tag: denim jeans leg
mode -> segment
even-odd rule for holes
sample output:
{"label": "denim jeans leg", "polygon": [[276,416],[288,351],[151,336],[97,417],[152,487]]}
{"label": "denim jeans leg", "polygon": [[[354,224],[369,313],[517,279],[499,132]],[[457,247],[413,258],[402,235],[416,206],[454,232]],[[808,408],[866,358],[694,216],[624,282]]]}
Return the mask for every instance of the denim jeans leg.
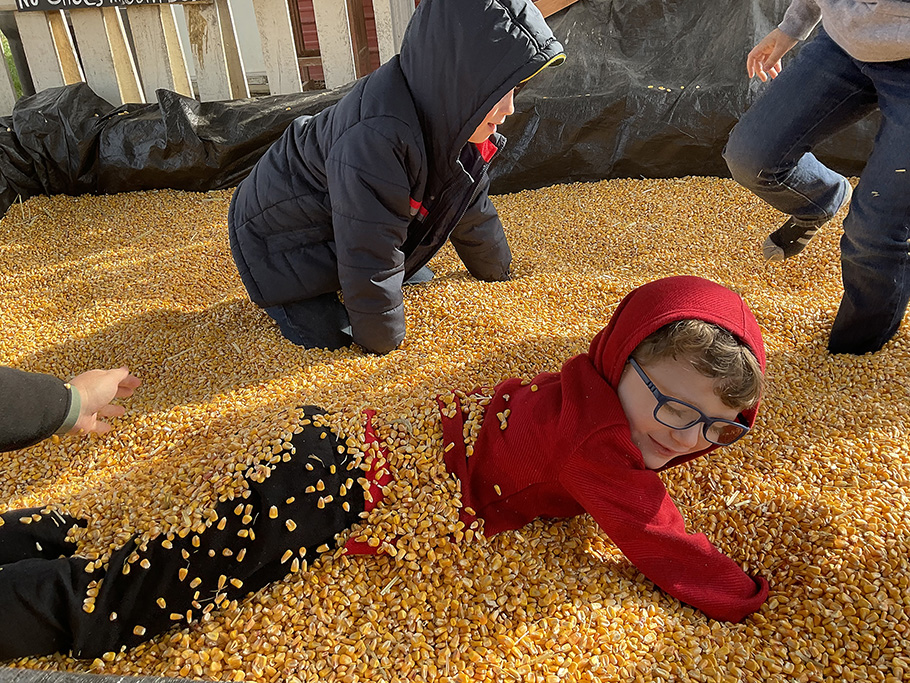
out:
{"label": "denim jeans leg", "polygon": [[841,206],[846,190],[846,178],[823,165],[810,150],[837,131],[862,118],[876,108],[876,95],[871,79],[861,71],[858,64],[821,30],[819,35],[804,47],[746,112],[732,131],[724,152],[724,157],[734,179],[778,210],[808,224],[817,223],[831,218]]}
{"label": "denim jeans leg", "polygon": [[895,335],[902,321],[910,299],[910,180],[910,59],[895,62],[863,64],[863,68],[874,81],[878,92],[882,121],[873,149],[852,199],[850,211],[844,221],[845,233],[841,241],[841,257],[844,294],[830,335],[829,348],[830,352],[859,354],[877,351]]}
{"label": "denim jeans leg", "polygon": [[350,345],[353,341],[350,330],[350,322],[345,308],[334,291],[314,298],[264,309],[278,324],[283,336],[293,343],[306,348],[324,348],[332,350]]}

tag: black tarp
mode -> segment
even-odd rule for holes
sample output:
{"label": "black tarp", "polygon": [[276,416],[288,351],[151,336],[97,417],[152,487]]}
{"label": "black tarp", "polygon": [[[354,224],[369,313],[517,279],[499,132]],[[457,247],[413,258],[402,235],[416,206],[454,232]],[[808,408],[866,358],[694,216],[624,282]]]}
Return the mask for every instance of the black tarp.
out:
{"label": "black tarp", "polygon": [[[715,1],[705,0],[581,0],[548,20],[570,57],[562,67],[547,69],[530,81],[516,101],[516,112],[502,128],[510,143],[491,168],[494,194],[567,182],[623,177],[673,177],[689,175],[728,175],[721,153],[730,128],[765,85],[745,78],[745,55],[782,17],[789,0]],[[325,92],[203,103],[161,89],[157,104],[112,107],[83,84],[46,90],[19,100],[11,117],[0,119],[0,215],[15,201],[37,194],[107,193],[162,188],[202,191],[235,186],[295,116],[317,112],[340,98],[350,87]],[[871,148],[876,122],[873,117],[824,143],[818,155],[844,174],[858,175]]]}
{"label": "black tarp", "polygon": [[42,91],[18,101],[10,118],[0,119],[0,214],[14,202],[38,194],[105,194],[135,190],[168,188],[201,191],[235,186],[248,174],[253,164],[296,116],[316,113],[341,97],[348,88],[325,92],[206,103],[159,89],[157,105],[129,104],[114,108],[81,83]]}

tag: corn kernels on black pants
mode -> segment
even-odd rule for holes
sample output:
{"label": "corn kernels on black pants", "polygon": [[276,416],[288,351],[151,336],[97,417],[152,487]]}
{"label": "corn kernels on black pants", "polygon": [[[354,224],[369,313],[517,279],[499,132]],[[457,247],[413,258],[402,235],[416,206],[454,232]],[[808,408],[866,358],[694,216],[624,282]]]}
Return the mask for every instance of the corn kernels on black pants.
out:
{"label": "corn kernels on black pants", "polygon": [[[245,471],[250,495],[217,504],[217,519],[198,532],[162,534],[145,544],[137,537],[114,553],[105,567],[86,573],[87,559],[72,556],[75,546],[65,540],[69,528],[86,523],[54,512],[44,514],[38,509],[5,512],[0,537],[0,659],[64,652],[87,659],[136,645],[176,625],[185,626],[202,615],[297,570],[303,560],[312,562],[326,546],[333,549],[336,535],[356,522],[364,506],[363,490],[356,480],[361,474],[339,438],[328,429],[309,424],[292,438],[293,450],[272,457]],[[267,467],[270,476],[258,482]],[[308,408],[308,416],[320,411]]]}

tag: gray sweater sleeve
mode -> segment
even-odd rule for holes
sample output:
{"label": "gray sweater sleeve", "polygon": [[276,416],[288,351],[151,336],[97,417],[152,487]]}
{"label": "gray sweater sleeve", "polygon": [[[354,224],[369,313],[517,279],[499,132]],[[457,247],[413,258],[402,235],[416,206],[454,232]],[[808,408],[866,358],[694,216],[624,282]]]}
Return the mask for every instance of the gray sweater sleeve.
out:
{"label": "gray sweater sleeve", "polygon": [[806,39],[816,25],[821,21],[829,37],[840,47],[856,60],[873,63],[896,61],[910,58],[910,0],[877,0],[873,3],[860,0],[793,0],[778,28],[791,37],[802,40]]}
{"label": "gray sweater sleeve", "polygon": [[821,19],[821,9],[815,0],[793,0],[778,27],[784,33],[799,40],[805,40]]}
{"label": "gray sweater sleeve", "polygon": [[50,375],[25,372],[12,368],[0,366],[0,451],[7,451],[27,447],[52,435],[62,426],[67,418],[71,402],[71,392],[64,382]]}

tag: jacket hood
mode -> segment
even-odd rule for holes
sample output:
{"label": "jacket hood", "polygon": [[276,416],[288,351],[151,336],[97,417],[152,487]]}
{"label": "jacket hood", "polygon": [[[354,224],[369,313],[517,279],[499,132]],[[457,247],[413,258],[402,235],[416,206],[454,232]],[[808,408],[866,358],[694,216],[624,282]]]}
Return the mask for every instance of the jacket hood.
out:
{"label": "jacket hood", "polygon": [[564,60],[563,48],[553,35],[540,12],[529,0],[422,0],[408,24],[400,52],[400,66],[412,95],[421,124],[433,171],[440,175],[453,168],[472,133],[500,99],[510,90],[549,64]]}
{"label": "jacket hood", "polygon": [[[639,344],[649,335],[665,325],[679,320],[698,319],[723,327],[751,349],[764,373],[766,361],[763,339],[755,317],[739,295],[723,286],[702,278],[691,276],[674,276],[650,282],[630,292],[620,303],[607,326],[591,342],[588,355],[595,368],[612,388],[616,389],[628,358]],[[710,452],[719,446],[713,445],[705,450],[674,459],[668,466],[675,466]],[[754,424],[758,406],[740,413],[750,427]]]}

